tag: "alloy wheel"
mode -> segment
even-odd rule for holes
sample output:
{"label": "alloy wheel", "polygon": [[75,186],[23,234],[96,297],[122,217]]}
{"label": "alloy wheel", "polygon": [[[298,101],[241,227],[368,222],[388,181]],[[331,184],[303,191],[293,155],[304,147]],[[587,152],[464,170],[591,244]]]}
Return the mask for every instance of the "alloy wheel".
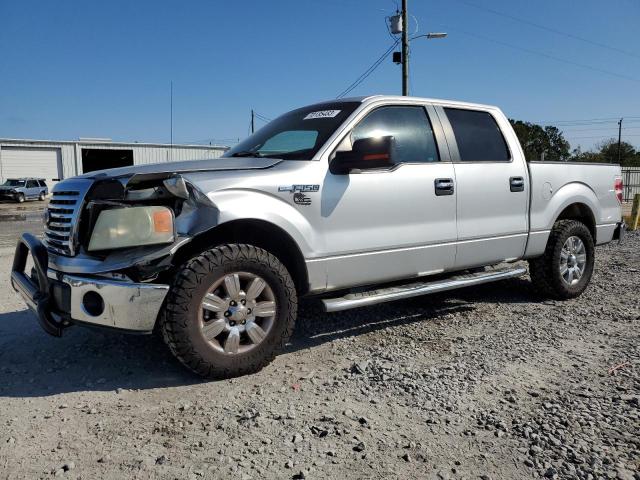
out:
{"label": "alloy wheel", "polygon": [[215,349],[230,355],[248,352],[258,346],[266,337],[273,326],[277,310],[277,306],[273,290],[263,278],[255,274],[247,272],[233,272],[225,275],[214,282],[202,300],[200,312],[201,318],[200,326],[202,335]]}

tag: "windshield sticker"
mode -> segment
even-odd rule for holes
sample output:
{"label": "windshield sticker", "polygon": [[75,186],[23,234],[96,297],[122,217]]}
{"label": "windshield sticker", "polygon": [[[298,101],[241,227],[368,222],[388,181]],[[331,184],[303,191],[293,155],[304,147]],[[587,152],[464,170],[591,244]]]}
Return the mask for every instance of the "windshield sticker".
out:
{"label": "windshield sticker", "polygon": [[306,115],[303,119],[304,120],[323,118],[332,118],[338,115],[341,111],[342,110],[323,110],[325,111],[320,111],[312,112]]}

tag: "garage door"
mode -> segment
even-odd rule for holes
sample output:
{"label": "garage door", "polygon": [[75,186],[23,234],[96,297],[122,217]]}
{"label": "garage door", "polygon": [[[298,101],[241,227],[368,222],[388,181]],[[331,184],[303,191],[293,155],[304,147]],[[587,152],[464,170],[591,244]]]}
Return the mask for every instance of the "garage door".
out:
{"label": "garage door", "polygon": [[50,188],[56,182],[62,178],[62,170],[61,153],[60,149],[51,148],[41,148],[11,147],[3,146],[0,152],[0,174],[3,182],[9,178],[31,177],[44,178]]}

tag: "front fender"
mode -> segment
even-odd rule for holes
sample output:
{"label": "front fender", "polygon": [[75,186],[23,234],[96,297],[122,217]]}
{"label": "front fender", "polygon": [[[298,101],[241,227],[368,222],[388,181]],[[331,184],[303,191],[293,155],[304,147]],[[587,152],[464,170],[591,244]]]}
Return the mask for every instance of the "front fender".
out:
{"label": "front fender", "polygon": [[288,233],[296,243],[304,257],[308,258],[313,251],[317,249],[319,239],[316,232],[312,227],[308,219],[303,216],[299,211],[290,204],[277,197],[264,192],[247,189],[235,189],[212,192],[207,195],[218,209],[218,225],[237,220],[262,220],[279,227]]}

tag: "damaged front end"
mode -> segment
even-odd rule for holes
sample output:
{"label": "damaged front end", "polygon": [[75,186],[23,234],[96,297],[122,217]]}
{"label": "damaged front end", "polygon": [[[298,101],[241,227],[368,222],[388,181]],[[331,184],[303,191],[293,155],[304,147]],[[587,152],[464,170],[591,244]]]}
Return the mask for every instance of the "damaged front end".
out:
{"label": "damaged front end", "polygon": [[[50,262],[52,268],[68,273],[98,275],[124,275],[134,281],[143,282],[153,281],[163,272],[172,267],[171,256],[195,236],[217,224],[219,212],[213,203],[195,186],[176,173],[160,173],[156,174],[138,174],[125,178],[96,179],[85,195],[82,208],[77,218],[77,233],[71,237],[73,255],[65,255],[64,251],[56,250],[57,234],[46,233],[47,244],[54,247]],[[141,244],[110,248],[92,248],[91,243],[98,220],[103,211],[145,207],[165,207],[171,211],[174,220],[172,241],[153,244]],[[55,188],[47,226],[54,218],[57,207]]]}
{"label": "damaged front end", "polygon": [[[151,332],[169,287],[174,253],[197,235],[217,224],[219,212],[207,196],[177,172],[139,173],[126,176],[111,176],[99,173],[95,177],[75,178],[57,183],[45,215],[45,233],[44,244],[32,235],[24,234],[18,244],[11,276],[13,288],[24,297],[27,304],[37,315],[45,331],[59,337],[64,327],[76,323],[82,323],[141,333]],[[29,273],[25,271],[29,256],[34,264]]]}

